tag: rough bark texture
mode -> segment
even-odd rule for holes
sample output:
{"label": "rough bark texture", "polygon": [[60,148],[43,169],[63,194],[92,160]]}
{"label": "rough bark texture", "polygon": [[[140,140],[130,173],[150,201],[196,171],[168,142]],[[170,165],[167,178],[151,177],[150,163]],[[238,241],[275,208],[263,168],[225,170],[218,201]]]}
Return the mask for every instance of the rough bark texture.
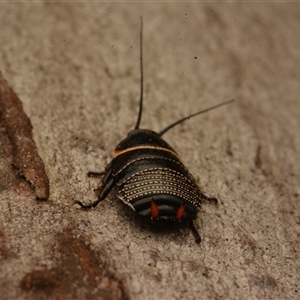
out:
{"label": "rough bark texture", "polygon": [[[38,153],[37,148],[32,135],[32,125],[29,119],[23,110],[23,106],[21,101],[9,86],[7,82],[2,76],[0,70],[0,114],[1,134],[0,139],[2,151],[0,153],[1,169],[0,184],[1,190],[15,187],[19,194],[26,194],[28,197],[28,189],[30,188],[37,199],[42,200],[47,200],[49,196],[49,181],[45,171],[45,166]],[[12,178],[11,183],[7,180],[10,176]]]}
{"label": "rough bark texture", "polygon": [[[31,194],[20,194],[8,184],[0,187],[0,281],[1,299],[257,299],[299,299],[300,265],[300,214],[299,210],[300,112],[300,34],[300,5],[296,3],[125,3],[0,3],[0,70],[22,101],[33,126],[34,137],[50,180],[50,199],[44,202],[36,201]],[[192,234],[186,228],[165,232],[153,231],[136,221],[134,214],[111,194],[103,204],[90,211],[82,211],[73,204],[74,200],[93,201],[99,182],[86,176],[87,171],[101,171],[110,162],[112,150],[134,125],[138,108],[139,88],[139,15],[144,17],[145,104],[141,127],[157,130],[188,114],[232,98],[236,99],[235,103],[186,122],[166,134],[165,139],[177,150],[205,193],[219,198],[219,206],[204,205],[196,222],[203,239],[200,245],[195,244]]]}

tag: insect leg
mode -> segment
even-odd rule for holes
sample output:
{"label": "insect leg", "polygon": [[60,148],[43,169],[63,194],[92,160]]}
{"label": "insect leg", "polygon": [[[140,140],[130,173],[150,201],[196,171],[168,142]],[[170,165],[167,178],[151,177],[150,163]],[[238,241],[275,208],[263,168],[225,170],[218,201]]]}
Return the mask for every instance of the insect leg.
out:
{"label": "insect leg", "polygon": [[210,201],[208,202],[213,202],[213,204],[218,204],[218,199],[214,197],[209,197],[206,195],[202,193],[201,194],[201,200]]}
{"label": "insect leg", "polygon": [[105,183],[103,183],[101,192],[99,193],[98,198],[97,200],[91,203],[86,205],[79,201],[75,201],[75,203],[80,205],[82,208],[87,209],[94,207],[96,207],[99,203],[100,202],[105,199],[113,187],[114,185],[114,178],[112,178],[112,179]]}
{"label": "insect leg", "polygon": [[190,223],[190,229],[194,235],[196,242],[196,243],[200,243],[201,241],[201,237],[198,231],[193,222],[193,220],[191,220]]}
{"label": "insect leg", "polygon": [[107,179],[111,174],[112,173],[112,169],[111,167],[114,161],[115,160],[112,160],[103,171],[99,172],[89,171],[87,174],[88,177],[96,177],[98,178],[103,176],[106,175],[104,179],[103,180],[104,184],[105,183]]}
{"label": "insect leg", "polygon": [[104,176],[102,175],[106,175],[106,171],[99,172],[89,171],[87,174],[88,177],[94,177],[98,178]]}

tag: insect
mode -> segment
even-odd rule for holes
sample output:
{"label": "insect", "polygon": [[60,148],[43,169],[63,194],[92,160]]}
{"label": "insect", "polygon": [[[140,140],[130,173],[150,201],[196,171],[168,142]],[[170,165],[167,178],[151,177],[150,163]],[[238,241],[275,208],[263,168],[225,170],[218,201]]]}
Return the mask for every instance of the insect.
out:
{"label": "insect", "polygon": [[218,202],[216,198],[211,198],[202,193],[194,178],[182,162],[177,153],[162,137],[168,130],[190,118],[230,103],[234,100],[227,101],[185,117],[173,123],[158,133],[147,129],[140,129],[143,106],[143,22],[141,17],[140,42],[140,70],[141,76],[140,91],[139,112],[135,127],[128,133],[127,137],[118,144],[114,151],[115,156],[103,172],[98,173],[94,172],[88,172],[89,176],[103,175],[102,184],[97,200],[87,205],[79,201],[76,201],[82,208],[87,209],[97,206],[101,201],[105,199],[113,188],[115,188],[117,197],[137,213],[143,217],[149,219],[153,222],[179,222],[188,223],[192,232],[195,236],[196,242],[200,243],[201,239],[200,235],[194,224],[197,213],[200,209],[202,200]]}

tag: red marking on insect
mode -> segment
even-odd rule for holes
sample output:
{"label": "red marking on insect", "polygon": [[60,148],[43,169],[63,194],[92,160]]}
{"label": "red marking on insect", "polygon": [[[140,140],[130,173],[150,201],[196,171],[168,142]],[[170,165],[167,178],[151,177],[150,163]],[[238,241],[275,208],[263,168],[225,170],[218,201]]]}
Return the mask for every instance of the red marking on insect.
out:
{"label": "red marking on insect", "polygon": [[185,211],[185,205],[181,205],[178,210],[176,214],[176,220],[180,220],[182,217]]}
{"label": "red marking on insect", "polygon": [[159,210],[157,204],[153,201],[151,201],[151,214],[152,218],[157,218],[159,214]]}

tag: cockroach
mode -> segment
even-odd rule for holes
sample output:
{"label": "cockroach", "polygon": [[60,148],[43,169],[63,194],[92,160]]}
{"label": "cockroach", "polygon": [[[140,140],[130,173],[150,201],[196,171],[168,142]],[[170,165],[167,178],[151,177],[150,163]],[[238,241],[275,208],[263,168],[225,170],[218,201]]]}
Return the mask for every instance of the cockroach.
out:
{"label": "cockroach", "polygon": [[175,126],[191,118],[230,103],[235,100],[230,100],[192,114],[177,121],[169,125],[158,133],[147,129],[140,129],[143,105],[143,21],[141,17],[140,40],[140,90],[139,111],[136,123],[134,129],[129,132],[126,138],[119,143],[113,152],[115,156],[105,169],[105,171],[99,173],[93,172],[88,173],[89,176],[94,176],[103,175],[102,184],[97,200],[87,205],[79,201],[76,201],[82,208],[87,209],[97,206],[101,201],[105,199],[113,188],[115,188],[117,197],[142,217],[149,219],[153,222],[164,222],[169,223],[180,222],[189,223],[190,228],[194,235],[197,243],[200,243],[201,237],[194,224],[194,221],[200,208],[203,200],[217,202],[217,198],[212,198],[207,196],[201,191],[194,178],[182,162],[177,153],[162,137],[168,131]]}

